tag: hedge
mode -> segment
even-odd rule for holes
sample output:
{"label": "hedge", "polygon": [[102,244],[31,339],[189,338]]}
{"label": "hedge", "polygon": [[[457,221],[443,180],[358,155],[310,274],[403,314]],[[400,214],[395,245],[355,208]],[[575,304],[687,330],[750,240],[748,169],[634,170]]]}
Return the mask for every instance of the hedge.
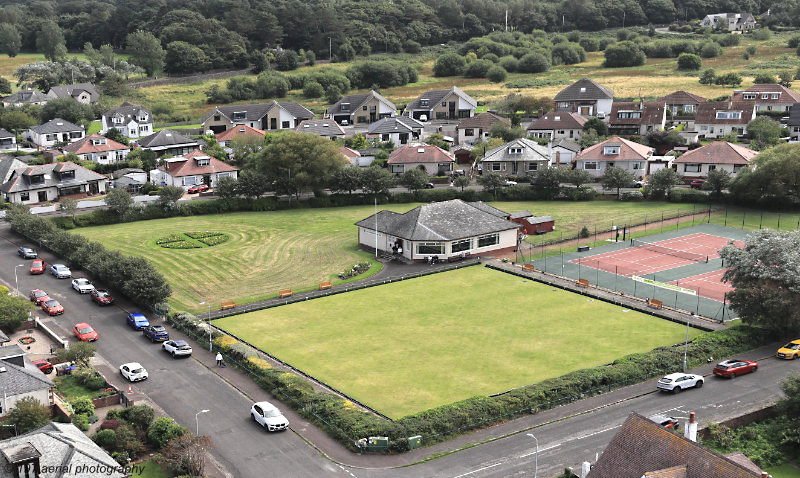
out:
{"label": "hedge", "polygon": [[667,199],[671,202],[694,203],[704,203],[709,201],[709,196],[705,193],[701,191],[693,189],[684,189],[672,188]]}

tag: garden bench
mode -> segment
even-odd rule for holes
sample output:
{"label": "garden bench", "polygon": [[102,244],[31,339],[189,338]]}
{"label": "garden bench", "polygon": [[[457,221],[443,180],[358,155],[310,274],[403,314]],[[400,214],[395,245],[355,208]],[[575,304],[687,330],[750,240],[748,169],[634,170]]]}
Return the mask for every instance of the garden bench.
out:
{"label": "garden bench", "polygon": [[323,282],[319,283],[319,290],[323,290],[332,288],[332,283],[328,281]]}
{"label": "garden bench", "polygon": [[229,300],[227,301],[222,301],[220,310],[223,310],[232,309],[236,307],[236,305],[234,301]]}
{"label": "garden bench", "polygon": [[279,291],[279,298],[283,298],[290,297],[294,294],[293,293],[291,289],[285,289]]}
{"label": "garden bench", "polygon": [[648,306],[651,307],[658,309],[661,309],[663,305],[663,301],[656,299],[649,299],[647,303]]}
{"label": "garden bench", "polygon": [[532,264],[527,263],[523,265],[522,268],[525,271],[534,271],[535,269],[533,264]]}
{"label": "garden bench", "polygon": [[583,278],[576,280],[576,285],[582,287],[588,287],[589,285],[589,281],[586,279],[581,279]]}

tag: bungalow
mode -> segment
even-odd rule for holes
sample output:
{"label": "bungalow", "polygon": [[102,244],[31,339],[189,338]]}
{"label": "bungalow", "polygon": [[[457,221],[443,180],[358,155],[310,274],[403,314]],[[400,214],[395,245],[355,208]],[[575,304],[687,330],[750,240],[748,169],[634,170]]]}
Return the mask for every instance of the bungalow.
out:
{"label": "bungalow", "polygon": [[576,156],[581,150],[581,146],[573,141],[561,138],[550,143],[551,154],[550,155],[551,164],[556,165],[570,165]]}
{"label": "bungalow", "polygon": [[651,131],[660,131],[664,129],[666,121],[666,107],[665,103],[659,102],[614,102],[609,116],[608,125],[609,135],[644,135]]}
{"label": "bungalow", "polygon": [[458,199],[448,201],[428,203],[401,214],[393,211],[383,210],[356,223],[358,227],[358,242],[361,247],[372,250],[377,249],[386,253],[395,253],[409,260],[421,262],[433,257],[443,260],[490,253],[512,252],[516,249],[520,225],[476,206],[475,203],[467,203]]}
{"label": "bungalow", "polygon": [[301,122],[297,127],[295,131],[301,133],[313,134],[333,140],[345,138],[345,132],[338,123],[329,119],[309,119]]}
{"label": "bungalow", "polygon": [[31,398],[36,400],[41,404],[48,407],[54,404],[54,394],[55,384],[45,375],[27,358],[25,353],[17,344],[0,347],[0,386],[4,390],[0,402],[0,418],[5,416],[16,407],[16,403],[25,398]]}
{"label": "bungalow", "polygon": [[653,154],[654,148],[618,137],[614,137],[587,148],[575,157],[576,169],[581,169],[589,172],[595,177],[601,177],[608,167],[618,167],[633,173],[637,178],[641,178],[645,175],[648,158]]}
{"label": "bungalow", "polygon": [[660,103],[665,103],[669,115],[674,116],[689,116],[694,117],[699,104],[706,102],[706,98],[685,91],[679,90],[656,100]]}
{"label": "bungalow", "polygon": [[354,149],[345,146],[341,146],[340,150],[345,158],[347,159],[351,166],[359,167],[364,166],[369,166],[374,158],[374,156],[366,162],[366,158],[362,158],[362,156],[360,152]]}
{"label": "bungalow", "polygon": [[0,127],[0,147],[16,146],[17,142],[16,139],[16,135]]}
{"label": "bungalow", "polygon": [[143,107],[124,102],[120,107],[109,110],[104,113],[101,118],[101,128],[100,133],[104,134],[113,128],[118,130],[124,136],[130,138],[136,138],[148,135],[153,132],[153,116],[151,112]]}
{"label": "bungalow", "polygon": [[52,99],[56,99],[71,98],[82,104],[92,104],[97,102],[100,96],[94,85],[90,83],[82,83],[76,84],[55,86],[50,89],[47,95]]}
{"label": "bungalow", "polygon": [[21,90],[8,96],[3,98],[3,106],[7,108],[11,106],[15,107],[19,107],[30,104],[35,105],[43,105],[47,103],[47,101],[51,99],[48,95],[37,90],[24,89],[26,90]]}
{"label": "bungalow", "polygon": [[387,162],[390,172],[397,174],[401,174],[411,169],[416,168],[423,170],[430,176],[441,176],[446,175],[453,171],[454,157],[452,154],[436,146],[424,144],[408,144],[393,151],[390,155]]}
{"label": "bungalow", "polygon": [[25,135],[30,141],[41,149],[46,149],[52,147],[58,143],[69,143],[77,141],[83,138],[85,133],[83,127],[74,124],[60,118],[55,118],[41,125],[32,127],[27,131]]}
{"label": "bungalow", "polygon": [[205,114],[201,121],[203,131],[211,131],[216,134],[239,125],[244,125],[264,131],[295,130],[301,121],[314,118],[315,114],[297,102],[280,102],[274,101],[270,103],[242,105],[236,105],[218,106]]}
{"label": "bungalow", "polygon": [[496,172],[504,175],[523,176],[534,174],[539,170],[548,166],[550,161],[549,148],[540,145],[534,141],[526,138],[519,138],[487,151],[481,161],[482,171],[487,172]]}
{"label": "bungalow", "polygon": [[132,194],[137,194],[142,187],[148,181],[148,174],[143,169],[135,168],[123,168],[112,172],[113,181],[112,182],[112,187],[125,189]]}
{"label": "bungalow", "polygon": [[11,177],[15,169],[28,167],[26,163],[21,161],[18,158],[3,154],[0,157],[0,185],[8,181]]}
{"label": "bungalow", "polygon": [[731,99],[735,102],[750,102],[755,104],[756,111],[783,111],[788,112],[794,103],[800,102],[800,94],[780,84],[756,84],[745,90],[735,90]]}
{"label": "bungalow", "polygon": [[588,118],[577,113],[565,111],[552,111],[542,115],[528,126],[527,131],[528,136],[534,138],[546,138],[551,140],[562,139],[580,140],[583,130],[583,126],[588,120]]}
{"label": "bungalow", "polygon": [[472,98],[454,85],[450,90],[433,90],[424,93],[407,105],[403,113],[404,115],[424,122],[435,119],[438,120],[453,120],[473,117],[476,107],[478,103]]}
{"label": "bungalow", "polygon": [[156,153],[158,157],[167,156],[179,156],[190,152],[201,147],[200,143],[175,131],[165,129],[142,138],[138,142],[138,146],[146,150],[150,150]]}
{"label": "bungalow", "polygon": [[229,148],[233,139],[237,137],[245,136],[260,137],[264,137],[267,132],[245,125],[238,125],[215,135],[216,140],[219,145],[225,148]]}
{"label": "bungalow", "polygon": [[496,123],[510,124],[509,120],[501,117],[489,112],[484,112],[463,120],[456,126],[456,144],[468,144],[473,145],[478,141],[486,141],[490,136],[490,129]]}
{"label": "bungalow", "polygon": [[594,116],[603,118],[610,113],[613,100],[614,92],[608,88],[599,84],[588,78],[583,78],[559,92],[554,98],[557,111],[575,112],[586,117]]}
{"label": "bungalow", "polygon": [[757,24],[752,14],[748,13],[720,13],[716,14],[709,14],[704,17],[699,26],[726,30],[731,32],[740,33],[755,29]]}
{"label": "bungalow", "polygon": [[746,134],[747,124],[756,117],[755,103],[742,101],[738,102],[730,101],[723,101],[721,102],[711,102],[701,103],[698,107],[695,122],[695,127],[701,138],[715,138],[723,136],[731,132],[735,132],[738,135]]}
{"label": "bungalow", "polygon": [[207,154],[198,149],[187,154],[163,160],[163,164],[151,173],[151,177],[156,178],[156,182],[163,185],[180,186],[186,188],[201,184],[205,184],[212,188],[216,186],[218,180],[224,177],[237,178],[239,169]]}
{"label": "bungalow", "polygon": [[371,91],[367,93],[347,95],[326,110],[326,117],[331,118],[341,125],[366,124],[375,122],[383,118],[396,116],[397,112],[397,107],[391,102],[375,91]]}
{"label": "bungalow", "polygon": [[93,134],[89,136],[68,145],[63,148],[64,152],[76,154],[80,159],[93,161],[100,164],[109,164],[117,162],[124,161],[127,155],[131,150],[129,147],[98,134]]}
{"label": "bungalow", "polygon": [[421,141],[424,126],[423,123],[411,117],[398,116],[381,119],[369,125],[366,136],[367,139],[375,138],[383,142],[387,142],[391,141],[394,145],[404,145],[412,141]]}
{"label": "bungalow", "polygon": [[800,103],[795,103],[792,108],[790,114],[789,118],[787,122],[787,126],[790,131],[790,138],[789,142],[800,142]]}
{"label": "bungalow", "polygon": [[12,173],[9,180],[0,186],[0,191],[6,201],[19,204],[32,204],[50,201],[57,201],[60,197],[81,195],[85,196],[107,192],[108,181],[107,177],[66,160],[65,162],[18,168]]}
{"label": "bungalow", "polygon": [[677,173],[684,179],[689,180],[706,178],[710,170],[726,170],[733,176],[743,167],[749,166],[750,161],[759,153],[745,147],[727,142],[715,141],[696,149],[687,152],[672,161],[673,165],[677,165]]}

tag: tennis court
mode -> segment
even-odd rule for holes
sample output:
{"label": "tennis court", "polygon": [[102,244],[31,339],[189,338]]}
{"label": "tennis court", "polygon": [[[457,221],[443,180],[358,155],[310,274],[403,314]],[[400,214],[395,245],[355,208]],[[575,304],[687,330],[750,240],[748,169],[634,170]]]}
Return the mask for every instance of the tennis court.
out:
{"label": "tennis court", "polygon": [[723,302],[727,293],[733,290],[731,285],[721,281],[726,269],[720,269],[718,270],[670,282],[670,284],[674,284],[681,287],[696,290],[702,290],[704,297]]}

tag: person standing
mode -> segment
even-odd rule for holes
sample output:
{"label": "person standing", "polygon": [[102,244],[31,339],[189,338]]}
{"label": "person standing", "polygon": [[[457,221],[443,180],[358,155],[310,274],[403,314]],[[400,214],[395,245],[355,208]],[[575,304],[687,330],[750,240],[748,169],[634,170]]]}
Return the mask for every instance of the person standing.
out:
{"label": "person standing", "polygon": [[223,358],[221,352],[218,352],[216,355],[216,363],[219,368],[222,364]]}

